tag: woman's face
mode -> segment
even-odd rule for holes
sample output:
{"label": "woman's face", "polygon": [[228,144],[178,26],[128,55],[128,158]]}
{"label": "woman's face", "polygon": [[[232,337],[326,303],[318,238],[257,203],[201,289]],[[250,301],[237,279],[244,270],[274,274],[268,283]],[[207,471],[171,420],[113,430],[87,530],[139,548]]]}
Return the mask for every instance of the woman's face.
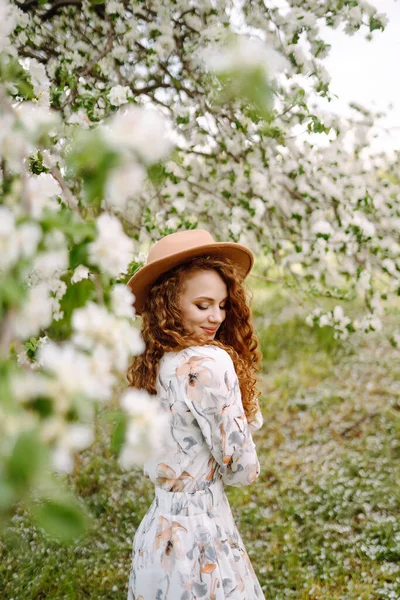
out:
{"label": "woman's face", "polygon": [[216,270],[199,270],[184,276],[184,288],[180,298],[180,304],[183,326],[186,332],[197,336],[212,340],[215,336],[217,331],[224,320],[226,315],[226,307],[228,298],[227,287],[224,281]]}

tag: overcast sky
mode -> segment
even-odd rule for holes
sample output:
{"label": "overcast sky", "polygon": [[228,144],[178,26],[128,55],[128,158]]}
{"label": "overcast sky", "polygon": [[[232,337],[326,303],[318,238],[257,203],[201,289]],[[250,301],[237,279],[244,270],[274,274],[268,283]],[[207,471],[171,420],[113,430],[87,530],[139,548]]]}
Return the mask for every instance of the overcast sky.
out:
{"label": "overcast sky", "polygon": [[400,0],[371,0],[372,4],[377,7],[378,11],[387,14],[389,22],[384,32],[378,31],[374,32],[372,41],[368,42],[363,33],[358,32],[353,36],[349,36],[340,31],[327,28],[323,36],[332,46],[329,56],[325,59],[324,63],[331,77],[331,91],[338,95],[339,99],[329,105],[337,112],[348,114],[347,104],[351,101],[355,101],[370,109],[387,110],[391,103],[393,108],[385,124],[391,128],[390,134],[381,133],[378,140],[374,141],[374,146],[383,149],[393,148],[400,149]]}

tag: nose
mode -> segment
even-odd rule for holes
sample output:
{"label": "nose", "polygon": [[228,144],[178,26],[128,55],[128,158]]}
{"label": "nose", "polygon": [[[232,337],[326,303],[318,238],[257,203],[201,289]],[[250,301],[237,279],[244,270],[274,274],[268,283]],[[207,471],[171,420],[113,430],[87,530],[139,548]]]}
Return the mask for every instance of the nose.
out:
{"label": "nose", "polygon": [[209,316],[209,322],[214,325],[221,324],[224,319],[224,315],[222,314],[222,310],[218,307],[216,307]]}

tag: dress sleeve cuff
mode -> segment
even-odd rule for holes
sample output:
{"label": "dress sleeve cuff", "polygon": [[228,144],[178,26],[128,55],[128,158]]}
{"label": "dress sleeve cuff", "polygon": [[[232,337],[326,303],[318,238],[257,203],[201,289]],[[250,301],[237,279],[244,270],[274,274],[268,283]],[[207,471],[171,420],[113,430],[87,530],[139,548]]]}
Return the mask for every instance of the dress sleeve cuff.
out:
{"label": "dress sleeve cuff", "polygon": [[261,411],[259,410],[256,414],[254,418],[250,423],[249,421],[249,426],[251,431],[255,431],[261,428],[263,424],[263,417]]}

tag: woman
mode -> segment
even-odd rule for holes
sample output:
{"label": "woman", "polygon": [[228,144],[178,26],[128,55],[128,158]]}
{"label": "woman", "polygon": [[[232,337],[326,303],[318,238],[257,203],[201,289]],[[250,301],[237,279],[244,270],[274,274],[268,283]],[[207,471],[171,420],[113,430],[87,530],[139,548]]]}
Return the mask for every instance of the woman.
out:
{"label": "woman", "polygon": [[225,484],[239,487],[249,485],[259,477],[260,467],[251,431],[262,426],[255,375],[259,367],[260,355],[242,282],[253,266],[254,258],[248,247],[235,243],[217,243],[206,230],[189,230],[165,236],[151,248],[146,265],[134,274],[128,283],[135,296],[136,313],[142,315],[142,335],[146,343],[145,353],[133,359],[128,371],[129,384],[155,395],[161,410],[169,412],[170,417],[161,452],[144,463],[144,473],[155,485],[155,498],[135,533],[129,582],[128,600],[223,600],[252,600],[265,599],[234,521],[224,489]]}

